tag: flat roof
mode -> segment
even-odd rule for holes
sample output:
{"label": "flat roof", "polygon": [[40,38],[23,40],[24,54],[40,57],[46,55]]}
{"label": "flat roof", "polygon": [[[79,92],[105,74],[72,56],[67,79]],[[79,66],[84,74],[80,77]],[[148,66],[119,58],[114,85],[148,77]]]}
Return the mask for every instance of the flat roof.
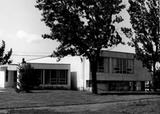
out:
{"label": "flat roof", "polygon": [[111,51],[103,49],[100,51],[105,52],[118,53],[127,54],[131,54],[135,55],[135,53],[131,52],[125,52],[115,51]]}
{"label": "flat roof", "polygon": [[59,62],[55,63],[33,63],[35,62],[31,63],[33,62],[27,62],[30,64],[37,64],[50,65],[69,65],[71,64],[63,63],[57,63]]}
{"label": "flat roof", "polygon": [[[31,66],[35,67],[35,69],[43,68],[46,69],[44,68],[49,69],[53,69],[57,68],[62,69],[70,69],[70,64],[58,63],[28,63],[32,65]],[[16,71],[18,67],[18,64],[6,64],[4,65],[0,65],[0,70],[5,70]]]}
{"label": "flat roof", "polygon": [[0,65],[0,69],[3,69],[1,70],[5,69],[15,71],[17,70],[18,64],[6,64],[4,65]]}

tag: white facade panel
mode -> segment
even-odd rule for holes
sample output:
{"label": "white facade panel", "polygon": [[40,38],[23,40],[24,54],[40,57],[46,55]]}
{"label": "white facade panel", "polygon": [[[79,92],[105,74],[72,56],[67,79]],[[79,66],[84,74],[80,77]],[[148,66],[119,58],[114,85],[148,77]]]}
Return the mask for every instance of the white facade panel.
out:
{"label": "white facade panel", "polygon": [[[15,84],[15,82],[14,82],[14,71],[8,70],[8,80],[7,81],[5,81],[5,87],[14,87]],[[5,74],[7,74],[5,73]],[[6,75],[5,76],[6,76]]]}
{"label": "white facade panel", "polygon": [[33,68],[36,69],[70,69],[70,64],[50,64],[46,63],[48,64],[44,63],[30,63]]}
{"label": "white facade panel", "polygon": [[5,72],[4,71],[0,71],[0,87],[4,88],[5,86]]}

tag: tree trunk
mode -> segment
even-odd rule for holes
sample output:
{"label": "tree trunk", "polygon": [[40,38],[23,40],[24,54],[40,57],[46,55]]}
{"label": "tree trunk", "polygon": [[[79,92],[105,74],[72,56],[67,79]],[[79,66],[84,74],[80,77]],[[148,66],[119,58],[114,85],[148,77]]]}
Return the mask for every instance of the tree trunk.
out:
{"label": "tree trunk", "polygon": [[94,53],[90,59],[91,70],[92,82],[92,93],[97,94],[98,93],[97,84],[97,67],[100,54],[100,49],[98,49],[98,50],[94,52]]}
{"label": "tree trunk", "polygon": [[91,68],[92,82],[92,93],[97,94],[98,93],[97,90],[97,74],[96,76],[97,70],[97,61],[91,61]]}

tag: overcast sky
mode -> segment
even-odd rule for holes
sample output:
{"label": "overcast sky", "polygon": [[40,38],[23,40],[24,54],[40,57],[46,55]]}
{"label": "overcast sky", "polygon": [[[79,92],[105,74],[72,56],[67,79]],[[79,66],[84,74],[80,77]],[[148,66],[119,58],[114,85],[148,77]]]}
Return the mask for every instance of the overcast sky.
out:
{"label": "overcast sky", "polygon": [[[52,51],[59,45],[55,42],[56,41],[43,39],[41,36],[42,34],[48,32],[48,30],[44,23],[39,20],[43,17],[41,17],[40,12],[36,7],[35,9],[35,1],[37,0],[0,0],[0,40],[4,40],[6,43],[6,52],[10,48],[14,49],[13,50],[13,55],[12,57],[14,61],[15,62],[19,61],[23,56],[16,56],[19,55],[48,55],[52,53]],[[118,48],[112,50],[118,50],[126,52],[130,52],[134,51],[127,48],[119,46]],[[27,57],[27,59],[34,58],[32,57]],[[123,16],[126,17],[128,16]],[[122,25],[124,24],[123,22]]]}

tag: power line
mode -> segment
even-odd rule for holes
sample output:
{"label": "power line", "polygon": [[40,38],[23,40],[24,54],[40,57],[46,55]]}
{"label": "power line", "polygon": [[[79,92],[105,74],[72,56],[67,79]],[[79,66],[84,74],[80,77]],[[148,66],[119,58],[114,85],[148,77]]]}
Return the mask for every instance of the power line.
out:
{"label": "power line", "polygon": [[49,56],[44,56],[32,59],[25,60],[28,61],[36,60],[44,58],[51,57],[51,55],[47,55]]}
{"label": "power line", "polygon": [[[26,57],[27,58],[33,58],[31,59],[26,59],[25,61],[29,62],[27,61],[29,61],[41,59],[43,58],[52,57],[52,54],[25,54],[13,53],[12,56],[16,57],[16,56],[24,58]],[[47,51],[46,53],[48,53]],[[22,53],[22,52],[21,51],[21,53]]]}
{"label": "power line", "polygon": [[54,53],[52,52],[26,52],[24,51],[25,52],[20,51],[22,52],[16,51],[15,51],[11,54],[14,56],[44,56]]}
{"label": "power line", "polygon": [[39,54],[40,55],[41,54],[42,55],[50,53],[53,53],[51,52],[21,52],[13,51],[13,54]]}
{"label": "power line", "polygon": [[38,55],[34,54],[12,54],[12,56],[27,56],[32,57],[45,56],[49,56],[47,55],[40,55],[36,54]]}

